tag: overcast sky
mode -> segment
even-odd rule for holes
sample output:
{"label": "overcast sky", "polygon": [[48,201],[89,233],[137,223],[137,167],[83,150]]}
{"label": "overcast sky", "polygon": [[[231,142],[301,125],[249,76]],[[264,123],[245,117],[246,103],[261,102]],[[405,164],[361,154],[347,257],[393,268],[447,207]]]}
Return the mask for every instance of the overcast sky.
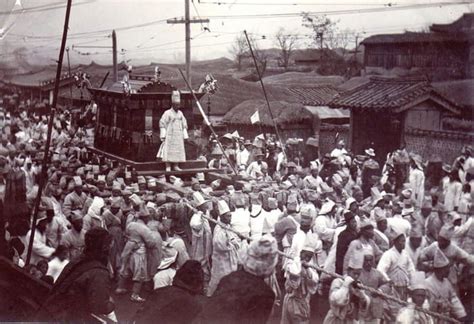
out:
{"label": "overcast sky", "polygon": [[[211,19],[209,24],[194,24],[192,28],[192,57],[199,60],[229,56],[229,48],[234,38],[245,29],[260,38],[259,45],[263,48],[274,47],[274,34],[282,26],[289,32],[299,35],[301,48],[307,46],[309,30],[301,26],[300,12],[331,12],[328,17],[337,21],[340,29],[349,28],[365,36],[374,34],[402,32],[406,30],[418,31],[434,23],[447,23],[459,18],[464,12],[474,12],[474,2],[450,6],[445,4],[462,2],[452,0],[440,1],[418,0],[250,0],[222,0],[219,5],[217,0],[194,0],[190,8],[191,16]],[[166,19],[184,16],[184,0],[73,0],[74,4],[71,15],[68,44],[74,59],[93,60],[103,63],[110,63],[111,59],[110,48],[82,48],[78,46],[108,46],[112,43],[109,37],[111,29],[117,29],[118,47],[124,50],[119,58],[133,61],[146,58],[169,62],[182,62],[184,57],[184,25],[167,24]],[[32,56],[41,57],[56,57],[60,42],[65,9],[65,0],[20,0],[25,11],[21,14],[9,14],[16,0],[0,0],[0,28],[12,27],[0,43],[0,53],[7,55],[19,47],[26,47]],[[408,5],[419,5],[419,7],[402,10],[393,10]],[[356,12],[356,10],[366,11],[372,8],[380,8],[377,12]],[[430,7],[424,4],[444,4]],[[254,18],[250,15],[261,15]],[[210,32],[204,30],[206,26]]]}

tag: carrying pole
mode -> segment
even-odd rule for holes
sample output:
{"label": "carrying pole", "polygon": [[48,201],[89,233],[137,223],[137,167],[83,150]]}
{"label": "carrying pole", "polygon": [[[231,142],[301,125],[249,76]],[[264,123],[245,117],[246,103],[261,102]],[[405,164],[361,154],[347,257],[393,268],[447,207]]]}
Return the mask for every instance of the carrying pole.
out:
{"label": "carrying pole", "polygon": [[44,156],[42,163],[41,173],[38,188],[38,192],[35,201],[30,237],[25,265],[29,264],[31,259],[32,249],[35,234],[39,208],[43,189],[47,180],[47,171],[52,131],[56,107],[58,95],[63,59],[67,37],[70,13],[72,4],[72,0],[67,0],[67,4],[61,44],[59,55],[52,101],[47,133],[47,137],[45,145]]}
{"label": "carrying pole", "polygon": [[[453,318],[443,314],[437,313],[409,303],[406,301],[397,298],[391,295],[386,294],[381,291],[357,282],[356,288],[364,290],[374,295],[389,301],[405,306],[413,305],[416,310],[431,316],[435,318],[441,319],[447,322],[454,323],[461,323]],[[249,242],[253,239],[251,237],[244,235],[240,233],[230,226],[212,218],[206,215],[190,204],[186,203],[187,206],[196,213],[201,212],[201,217],[219,226],[225,230],[231,232],[235,234],[241,239]],[[345,279],[345,277],[339,274],[331,272],[325,269],[320,267],[313,264],[307,264],[307,266],[315,270],[325,274],[333,278]],[[279,250],[277,250],[277,254],[287,259],[294,260],[293,256]]]}
{"label": "carrying pole", "polygon": [[232,169],[235,174],[235,175],[239,175],[233,164],[230,160],[222,145],[219,140],[218,136],[214,130],[201,105],[184,74],[181,69],[178,69],[182,77],[185,82],[188,89],[192,95],[204,120],[207,126],[208,126],[217,142],[224,156],[228,162]]}
{"label": "carrying pole", "polygon": [[275,121],[269,102],[267,94],[258,65],[253,50],[251,43],[246,30],[244,30],[244,32],[249,48],[251,54],[253,59],[256,70],[262,89],[267,105],[269,113],[273,123],[275,130],[275,132],[281,145],[282,151],[286,158],[286,156],[285,147],[279,132],[278,127]]}

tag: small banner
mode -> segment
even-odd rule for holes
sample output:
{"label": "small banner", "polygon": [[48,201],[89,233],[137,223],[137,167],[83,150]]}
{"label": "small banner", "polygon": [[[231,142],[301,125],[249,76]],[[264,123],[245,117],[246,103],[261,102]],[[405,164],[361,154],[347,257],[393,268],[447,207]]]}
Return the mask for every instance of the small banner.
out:
{"label": "small banner", "polygon": [[252,124],[258,123],[260,121],[258,109],[250,118]]}

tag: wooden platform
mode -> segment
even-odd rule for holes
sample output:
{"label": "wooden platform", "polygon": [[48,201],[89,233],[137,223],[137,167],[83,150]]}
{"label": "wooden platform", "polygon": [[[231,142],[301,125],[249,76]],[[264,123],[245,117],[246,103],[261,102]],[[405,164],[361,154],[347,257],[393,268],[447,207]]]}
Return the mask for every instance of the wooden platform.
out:
{"label": "wooden platform", "polygon": [[137,170],[138,173],[148,172],[151,174],[141,174],[144,175],[159,175],[163,174],[168,175],[177,175],[190,174],[199,172],[208,173],[210,169],[207,169],[207,164],[205,161],[197,160],[189,160],[185,162],[178,164],[183,171],[177,171],[165,172],[166,164],[160,161],[142,162],[137,162],[132,160],[126,159],[120,156],[116,155],[103,151],[91,146],[87,147],[87,149],[92,152],[97,154],[102,155],[110,159],[118,161],[125,165],[129,165]]}
{"label": "wooden platform", "polygon": [[215,180],[221,180],[222,182],[225,186],[229,185],[233,185],[236,190],[240,190],[242,189],[244,184],[246,182],[240,179],[236,179],[236,177],[231,175],[215,172],[220,170],[209,170],[209,171],[206,175],[206,177],[207,181],[211,182]]}

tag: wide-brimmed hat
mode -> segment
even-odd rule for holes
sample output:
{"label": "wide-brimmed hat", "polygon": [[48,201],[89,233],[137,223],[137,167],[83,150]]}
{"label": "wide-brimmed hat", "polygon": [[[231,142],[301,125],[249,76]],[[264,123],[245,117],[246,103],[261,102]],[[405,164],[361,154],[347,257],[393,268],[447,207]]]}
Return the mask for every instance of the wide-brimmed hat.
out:
{"label": "wide-brimmed hat", "polygon": [[421,156],[420,156],[416,154],[411,154],[410,157],[411,159],[415,164],[418,169],[423,170],[423,164]]}
{"label": "wide-brimmed hat", "polygon": [[264,156],[264,154],[261,150],[257,150],[254,155],[256,156],[254,157],[263,156]]}
{"label": "wide-brimmed hat", "polygon": [[373,148],[370,148],[365,150],[365,154],[372,157],[375,157],[375,152]]}
{"label": "wide-brimmed hat", "polygon": [[451,173],[452,169],[451,165],[447,164],[443,164],[442,166],[442,170],[446,172],[447,173]]}

